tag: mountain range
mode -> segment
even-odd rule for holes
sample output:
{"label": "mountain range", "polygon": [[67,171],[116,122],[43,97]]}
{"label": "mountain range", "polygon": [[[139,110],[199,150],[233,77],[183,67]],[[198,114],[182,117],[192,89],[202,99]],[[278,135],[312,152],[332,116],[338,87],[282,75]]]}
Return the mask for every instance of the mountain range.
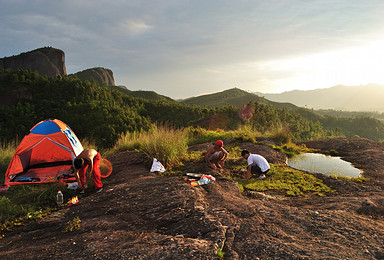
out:
{"label": "mountain range", "polygon": [[263,97],[261,97],[253,93],[247,92],[238,88],[229,89],[224,91],[211,94],[203,95],[182,100],[178,101],[190,105],[195,105],[209,107],[222,107],[226,106],[231,105],[238,107],[248,104],[250,102],[256,102],[271,105],[277,108],[295,108],[296,106],[289,103],[283,102],[277,102],[271,101]]}
{"label": "mountain range", "polygon": [[333,87],[321,89],[309,90],[299,90],[289,91],[278,94],[254,93],[269,100],[277,102],[288,102],[296,105],[300,107],[304,107],[316,109],[330,109],[348,111],[367,111],[374,112],[372,111],[383,112],[384,110],[384,86],[376,84],[366,84],[368,85],[352,86],[338,85]]}
{"label": "mountain range", "polygon": [[228,105],[240,106],[252,102],[257,102],[271,105],[278,108],[291,108],[300,107],[318,110],[330,110],[368,112],[384,112],[384,86],[375,84],[369,84],[362,86],[346,86],[340,85],[328,88],[303,91],[299,90],[290,91],[277,94],[267,94],[258,92],[252,93],[237,88],[229,89],[224,91],[185,99],[179,101],[187,104],[211,107],[222,107]]}

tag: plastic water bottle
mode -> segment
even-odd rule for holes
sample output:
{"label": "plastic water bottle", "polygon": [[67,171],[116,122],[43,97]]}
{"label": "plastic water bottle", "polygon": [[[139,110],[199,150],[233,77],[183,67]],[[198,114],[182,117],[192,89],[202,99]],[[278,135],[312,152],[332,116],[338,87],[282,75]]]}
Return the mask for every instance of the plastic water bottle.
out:
{"label": "plastic water bottle", "polygon": [[203,178],[199,179],[198,184],[200,185],[204,185],[209,183],[210,181],[211,180],[206,177],[201,177]]}
{"label": "plastic water bottle", "polygon": [[57,198],[56,198],[58,206],[59,205],[63,204],[64,201],[62,192],[61,191],[60,189],[57,194]]}

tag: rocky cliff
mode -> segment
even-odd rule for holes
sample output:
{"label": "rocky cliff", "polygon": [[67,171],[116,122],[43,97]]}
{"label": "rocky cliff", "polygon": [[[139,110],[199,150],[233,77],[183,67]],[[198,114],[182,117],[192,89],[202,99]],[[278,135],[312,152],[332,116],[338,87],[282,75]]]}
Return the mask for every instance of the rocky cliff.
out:
{"label": "rocky cliff", "polygon": [[40,75],[46,75],[50,77],[56,77],[60,75],[66,75],[65,56],[64,52],[61,50],[49,47],[45,47],[28,52],[19,54],[15,56],[2,58],[0,60],[0,70],[11,69],[15,70],[24,69],[29,69],[33,71],[37,71]]}
{"label": "rocky cliff", "polygon": [[[67,75],[65,63],[65,55],[64,51],[50,47],[46,47],[23,53],[10,57],[0,58],[0,70],[10,69],[14,70],[27,69],[38,72],[40,74],[55,78],[60,75]],[[71,75],[76,75],[79,79],[93,81],[100,85],[115,85],[114,82],[113,72],[111,70],[104,68],[98,67],[85,70]]]}
{"label": "rocky cliff", "polygon": [[115,85],[114,81],[113,72],[109,69],[98,67],[95,68],[87,69],[83,71],[72,74],[82,80],[94,81],[96,83],[100,85]]}

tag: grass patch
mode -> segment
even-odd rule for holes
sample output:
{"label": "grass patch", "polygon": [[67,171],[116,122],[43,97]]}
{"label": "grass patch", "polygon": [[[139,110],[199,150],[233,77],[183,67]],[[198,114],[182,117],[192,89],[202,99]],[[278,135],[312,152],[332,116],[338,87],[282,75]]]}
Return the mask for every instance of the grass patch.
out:
{"label": "grass patch", "polygon": [[0,184],[3,184],[5,179],[5,173],[17,147],[19,142],[17,141],[12,141],[12,142],[5,144],[1,144],[0,147]]}
{"label": "grass patch", "polygon": [[369,178],[361,177],[350,177],[338,175],[332,175],[334,174],[330,175],[330,177],[337,179],[341,179],[354,182],[359,183],[361,183],[369,181]]}
{"label": "grass patch", "polygon": [[299,145],[298,145],[290,142],[279,146],[273,146],[273,149],[285,153],[288,158],[292,158],[294,156],[304,152],[309,152],[314,151],[314,149],[310,149],[305,146],[305,144]]}
{"label": "grass patch", "polygon": [[134,131],[136,132],[128,132],[124,134],[122,134],[118,140],[113,148],[106,153],[107,154],[114,154],[122,151],[131,150],[136,150],[140,148],[140,140],[143,139],[146,133],[144,132],[138,132]]}
{"label": "grass patch", "polygon": [[26,213],[23,208],[17,206],[13,203],[12,203],[10,199],[4,196],[1,196],[0,199],[0,211],[1,209],[0,218],[0,222],[4,222],[7,220],[13,219],[16,216],[20,216],[25,214]]}
{"label": "grass patch", "polygon": [[335,192],[331,188],[324,184],[323,182],[312,175],[304,173],[304,172],[280,165],[275,165],[271,164],[271,168],[266,179],[260,180],[252,178],[247,180],[241,179],[235,180],[239,183],[240,189],[245,189],[257,191],[266,191],[271,190],[284,192],[288,196],[300,196],[298,197],[307,196],[313,194],[320,196],[325,196],[326,192],[327,193]]}
{"label": "grass patch", "polygon": [[17,219],[32,220],[37,218],[47,210],[49,211],[57,209],[56,200],[56,195],[59,189],[61,190],[64,196],[64,201],[76,195],[76,191],[66,189],[58,183],[53,183],[51,184],[36,184],[13,186],[7,191],[0,194],[0,223],[8,222]]}
{"label": "grass patch", "polygon": [[339,154],[339,152],[335,150],[328,150],[330,151],[325,151],[324,153],[325,155],[334,156],[338,156]]}
{"label": "grass patch", "polygon": [[216,257],[219,259],[224,259],[225,253],[224,251],[220,249],[220,251],[219,249],[216,253]]}
{"label": "grass patch", "polygon": [[228,152],[229,153],[225,164],[225,168],[236,170],[240,171],[241,169],[246,168],[246,160],[245,160],[241,157],[241,153],[242,149],[238,146],[234,145],[229,145],[224,147]]}
{"label": "grass patch", "polygon": [[292,139],[292,134],[291,132],[287,126],[281,126],[283,127],[278,127],[274,128],[269,132],[271,133],[266,133],[266,134],[269,138],[273,140],[277,143],[281,145],[282,144],[291,143]]}
{"label": "grass patch", "polygon": [[63,232],[72,232],[80,229],[81,225],[81,219],[78,217],[73,218],[70,222],[69,220],[67,223],[67,224],[62,231]]}
{"label": "grass patch", "polygon": [[235,138],[245,142],[251,142],[256,143],[256,136],[261,135],[258,131],[256,131],[249,126],[243,126],[238,129],[231,131],[227,131],[219,129],[217,130],[210,130],[202,128],[193,128],[191,127],[186,129],[189,139],[189,145],[202,144],[200,143],[214,142],[219,139],[222,140],[231,138]]}
{"label": "grass patch", "polygon": [[183,158],[183,161],[187,161],[196,163],[203,159],[204,157],[204,152],[200,151],[188,151]]}
{"label": "grass patch", "polygon": [[159,161],[168,169],[179,166],[181,163],[181,159],[186,155],[188,147],[188,137],[184,129],[174,129],[165,125],[157,126],[159,125],[153,125],[152,129],[147,132],[141,132],[127,133],[120,138],[113,149],[114,153],[125,150],[137,150],[146,154],[150,158],[155,158]]}
{"label": "grass patch", "polygon": [[22,225],[27,222],[30,221],[38,220],[43,218],[50,214],[54,209],[50,208],[44,208],[46,209],[41,209],[31,212],[30,212],[25,215],[21,217],[12,217],[8,219],[10,220],[2,221],[0,223],[0,238],[1,240],[4,236],[3,232],[7,231],[10,231],[13,227]]}

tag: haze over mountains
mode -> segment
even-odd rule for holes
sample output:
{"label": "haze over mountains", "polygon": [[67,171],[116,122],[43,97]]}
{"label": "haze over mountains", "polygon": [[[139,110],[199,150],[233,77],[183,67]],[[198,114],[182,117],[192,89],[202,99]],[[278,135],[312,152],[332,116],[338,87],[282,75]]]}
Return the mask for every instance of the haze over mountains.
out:
{"label": "haze over mountains", "polygon": [[316,109],[329,109],[349,111],[367,111],[374,112],[372,111],[383,112],[384,110],[384,85],[370,84],[367,85],[357,86],[348,86],[340,85],[328,88],[304,91],[300,90],[289,91],[278,94],[254,93],[269,100],[277,102],[288,102],[298,106]]}
{"label": "haze over mountains", "polygon": [[277,94],[267,94],[258,92],[252,93],[236,88],[231,89],[216,93],[203,95],[182,100],[181,102],[192,105],[197,105],[211,107],[222,107],[226,105],[231,105],[240,106],[252,102],[258,102],[275,106],[275,107],[286,108],[298,106],[317,110],[326,109],[363,112],[384,112],[384,86],[375,84],[369,84],[364,86],[346,86],[340,85],[329,88],[303,91],[299,90],[290,91]]}

